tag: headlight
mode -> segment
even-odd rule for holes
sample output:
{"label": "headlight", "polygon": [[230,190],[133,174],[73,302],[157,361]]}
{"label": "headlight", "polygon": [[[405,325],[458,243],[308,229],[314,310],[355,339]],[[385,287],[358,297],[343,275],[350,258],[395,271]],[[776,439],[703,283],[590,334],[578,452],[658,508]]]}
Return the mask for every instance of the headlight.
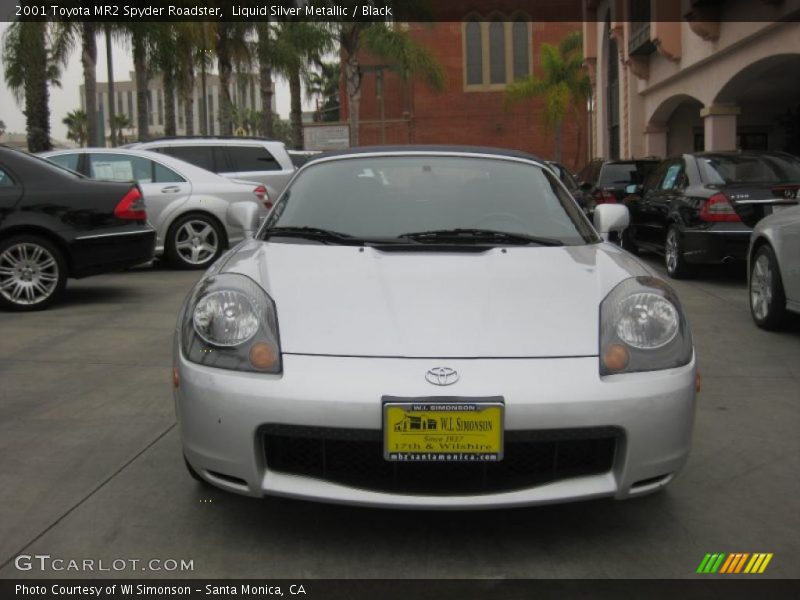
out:
{"label": "headlight", "polygon": [[208,366],[244,371],[279,373],[282,367],[275,304],[263,289],[246,276],[227,273],[208,276],[199,282],[192,292],[184,310],[181,331],[182,350],[190,361]]}
{"label": "headlight", "polygon": [[693,356],[693,348],[691,332],[675,293],[666,283],[651,277],[638,277],[625,280],[615,287],[601,303],[600,312],[600,373],[604,375],[626,372],[648,371],[672,368],[688,364]]}

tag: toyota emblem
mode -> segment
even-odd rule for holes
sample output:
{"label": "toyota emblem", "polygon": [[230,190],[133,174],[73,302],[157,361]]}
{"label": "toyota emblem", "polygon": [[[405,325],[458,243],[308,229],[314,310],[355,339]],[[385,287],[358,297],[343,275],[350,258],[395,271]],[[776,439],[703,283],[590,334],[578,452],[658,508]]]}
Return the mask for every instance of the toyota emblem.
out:
{"label": "toyota emblem", "polygon": [[459,379],[459,375],[457,371],[451,368],[445,367],[437,367],[428,370],[425,375],[427,381],[432,384],[440,386],[447,386],[456,383]]}

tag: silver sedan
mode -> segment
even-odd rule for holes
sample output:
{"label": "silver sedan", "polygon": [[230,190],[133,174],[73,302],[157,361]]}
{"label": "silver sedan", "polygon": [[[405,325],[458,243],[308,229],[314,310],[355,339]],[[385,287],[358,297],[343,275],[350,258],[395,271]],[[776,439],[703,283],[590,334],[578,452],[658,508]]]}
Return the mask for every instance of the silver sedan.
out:
{"label": "silver sedan", "polygon": [[[752,234],[749,255],[749,294],[752,317],[757,325],[765,329],[780,329],[786,322],[787,312],[800,313],[800,206],[784,206],[776,205],[771,215],[758,222]],[[798,191],[794,189],[795,196]]]}
{"label": "silver sedan", "polygon": [[695,411],[696,367],[691,331],[676,293],[636,258],[604,239],[628,225],[625,205],[599,205],[593,226],[549,168],[530,155],[494,149],[410,147],[400,149],[362,148],[313,159],[299,170],[256,235],[221,258],[192,289],[179,313],[174,342],[174,395],[187,468],[196,479],[250,497],[269,494],[339,503],[410,508],[497,508],[603,497],[631,498],[663,489],[683,467],[690,450]]}
{"label": "silver sedan", "polygon": [[[252,234],[270,206],[265,187],[257,183],[234,181],[167,155],[142,150],[124,149],[83,148],[42,153],[43,158],[94,179],[129,181],[137,181],[145,200],[149,220],[157,232],[156,256],[164,256],[176,267],[189,269],[206,268],[218,258],[224,250]],[[232,208],[242,203],[249,209],[236,214]],[[239,214],[251,215],[243,223]]]}

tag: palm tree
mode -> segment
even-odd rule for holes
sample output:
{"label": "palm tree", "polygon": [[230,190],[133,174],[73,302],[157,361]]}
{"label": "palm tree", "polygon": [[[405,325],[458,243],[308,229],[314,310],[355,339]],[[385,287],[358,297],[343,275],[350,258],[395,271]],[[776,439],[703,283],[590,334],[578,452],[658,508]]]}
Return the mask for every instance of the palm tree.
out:
{"label": "palm tree", "polygon": [[138,139],[145,142],[149,137],[150,102],[148,86],[151,74],[148,63],[152,53],[153,23],[139,21],[126,23],[121,31],[122,35],[130,38],[134,65],[136,94],[137,129]]}
{"label": "palm tree", "polygon": [[271,52],[271,28],[269,20],[256,23],[256,30],[258,38],[257,45],[257,55],[259,63],[259,92],[262,106],[261,115],[262,120],[261,127],[264,136],[274,139],[274,121],[272,111],[272,98],[273,94]]}
{"label": "palm tree", "polygon": [[231,136],[233,132],[231,116],[232,101],[230,91],[234,65],[249,64],[252,56],[251,50],[246,38],[250,24],[238,22],[219,22],[213,29],[220,81],[220,101],[219,112],[220,134],[224,136]]}
{"label": "palm tree", "polygon": [[411,39],[409,35],[394,24],[377,21],[375,22],[353,22],[337,24],[339,42],[344,64],[345,85],[348,98],[348,106],[351,146],[358,146],[359,140],[360,95],[361,90],[362,74],[359,63],[359,51],[363,49],[391,64],[405,81],[418,74],[434,89],[442,89],[446,83],[443,68],[429,51]]}
{"label": "palm tree", "polygon": [[316,120],[323,121],[338,121],[340,117],[340,92],[341,64],[337,62],[326,62],[320,61],[316,65],[320,71],[308,71],[305,83],[308,96],[319,100]]}
{"label": "palm tree", "polygon": [[161,73],[162,77],[164,94],[164,133],[168,136],[176,136],[176,124],[175,105],[176,87],[180,81],[179,64],[180,60],[178,42],[178,24],[167,22],[154,23],[151,31],[152,49],[152,67]]}
{"label": "palm tree", "polygon": [[[62,123],[68,127],[67,139],[74,141],[81,147],[86,146],[89,139],[89,124],[92,119],[87,116],[87,112],[81,109],[75,109],[69,113],[63,118]],[[97,142],[91,142],[93,146]]]}
{"label": "palm tree", "polygon": [[578,135],[575,164],[579,160],[581,144],[581,124],[580,111],[589,96],[591,88],[589,78],[582,66],[582,32],[576,31],[566,36],[557,47],[543,42],[540,48],[541,77],[531,76],[511,84],[506,89],[506,98],[510,103],[534,97],[542,97],[544,101],[543,117],[545,129],[555,129],[555,160],[560,163],[562,151],[562,128],[563,122],[568,113],[572,112],[575,117]]}
{"label": "palm tree", "polygon": [[[85,110],[87,135],[86,140],[90,146],[99,145],[98,132],[97,89],[96,69],[97,59],[96,24],[91,22],[63,21],[55,24],[54,58],[66,67],[68,58],[76,46],[80,45],[81,51],[81,62],[83,70],[85,97]],[[109,98],[114,98],[110,94]]]}
{"label": "palm tree", "polygon": [[334,41],[333,33],[327,24],[300,20],[286,20],[278,23],[275,28],[271,56],[272,67],[287,79],[290,91],[290,120],[292,128],[293,146],[297,149],[303,149],[302,104],[302,95],[301,79],[308,74],[308,63],[319,61],[322,54],[331,49]]}
{"label": "palm tree", "polygon": [[[115,96],[115,92],[113,68],[112,33],[115,26],[108,22],[104,24],[104,32],[106,52],[108,90],[109,98],[113,99]],[[117,130],[115,126],[116,120],[114,101],[109,102],[109,115],[110,143],[113,148],[117,145]]]}
{"label": "palm tree", "polygon": [[45,22],[28,22],[16,21],[9,26],[3,38],[2,60],[4,65],[4,78],[18,103],[24,103],[24,113],[26,117],[27,142],[29,151],[38,152],[51,150],[50,131],[49,85],[60,85],[59,80],[60,70],[54,57],[52,28]]}
{"label": "palm tree", "polygon": [[128,143],[128,139],[126,135],[124,135],[123,130],[128,129],[133,127],[133,123],[127,115],[123,113],[121,114],[115,114],[113,120],[111,123],[111,128],[118,133],[116,133],[116,138],[119,143],[122,144]]}

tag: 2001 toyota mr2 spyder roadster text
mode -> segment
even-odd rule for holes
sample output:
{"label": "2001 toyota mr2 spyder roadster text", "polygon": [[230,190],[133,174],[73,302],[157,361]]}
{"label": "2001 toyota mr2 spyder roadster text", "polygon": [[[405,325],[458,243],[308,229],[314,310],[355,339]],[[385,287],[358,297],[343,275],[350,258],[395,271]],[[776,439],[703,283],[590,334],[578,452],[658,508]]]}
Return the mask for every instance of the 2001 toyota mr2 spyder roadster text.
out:
{"label": "2001 toyota mr2 spyder roadster text", "polygon": [[695,411],[695,358],[690,328],[675,292],[637,259],[604,239],[628,225],[627,209],[620,205],[598,205],[593,226],[546,164],[529,155],[492,148],[412,147],[363,148],[314,158],[298,171],[256,235],[222,256],[191,291],[179,315],[174,344],[174,393],[187,467],[195,477],[227,490],[256,497],[269,494],[342,503],[412,508],[495,508],[604,497],[627,498],[662,489],[686,463]]}

